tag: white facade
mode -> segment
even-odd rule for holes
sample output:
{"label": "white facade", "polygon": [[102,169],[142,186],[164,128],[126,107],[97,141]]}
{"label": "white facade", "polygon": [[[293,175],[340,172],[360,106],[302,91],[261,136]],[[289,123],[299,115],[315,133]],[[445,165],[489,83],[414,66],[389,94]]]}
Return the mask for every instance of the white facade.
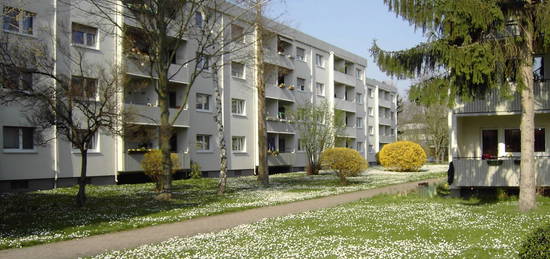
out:
{"label": "white facade", "polygon": [[[375,162],[374,154],[380,150],[382,144],[393,142],[396,136],[395,89],[365,77],[366,59],[285,26],[277,25],[272,37],[267,38],[265,44],[265,62],[269,64],[265,74],[268,148],[279,151],[278,156],[268,155],[268,166],[291,170],[303,168],[306,162],[305,152],[298,150],[299,136],[286,115],[300,103],[327,100],[334,109],[345,111],[348,124],[341,138],[345,140],[341,145],[359,150],[371,162]],[[3,1],[5,7],[19,8],[33,14],[32,33],[22,32],[3,26],[2,37],[16,37],[22,41],[33,41],[53,42],[48,46],[55,55],[61,49],[70,49],[71,53],[82,53],[93,67],[113,67],[124,64],[131,85],[149,77],[146,67],[124,53],[121,34],[114,26],[97,26],[93,19],[81,12],[87,7],[71,8],[59,0],[39,1],[10,1]],[[57,138],[43,146],[29,144],[27,139],[33,126],[25,120],[19,107],[3,107],[0,111],[0,138],[3,142],[3,150],[0,154],[0,191],[42,189],[75,184],[80,171],[80,156],[67,141]],[[220,73],[220,84],[223,89],[223,115],[228,153],[228,165],[231,175],[252,174],[258,163],[257,100],[252,64],[226,61]],[[179,155],[182,169],[189,169],[191,160],[197,162],[203,171],[216,175],[219,165],[218,148],[216,142],[216,125],[213,118],[215,111],[214,92],[211,79],[205,76],[197,79],[191,89],[188,104],[174,125],[178,134],[173,143],[175,153]],[[135,143],[122,138],[99,134],[88,159],[88,175],[93,183],[115,183],[122,173],[141,171],[140,163],[144,153],[134,152],[137,148],[144,147],[143,143]],[[142,125],[154,134],[158,127],[159,110],[156,95],[151,84],[132,90],[126,90],[120,97],[120,106],[143,115],[134,119],[133,124]],[[181,97],[189,82],[189,68],[176,65],[186,58],[197,54],[191,43],[180,47],[172,70],[171,116],[181,107]],[[76,68],[68,67],[60,60],[55,69],[59,71],[76,71]],[[159,147],[155,140],[145,145],[149,148]],[[254,40],[252,35],[246,35],[244,41],[249,43]],[[82,37],[70,36],[77,29]],[[375,92],[371,98],[368,88]],[[55,136],[55,129],[51,130],[50,136]],[[60,40],[51,41],[52,36]]]}

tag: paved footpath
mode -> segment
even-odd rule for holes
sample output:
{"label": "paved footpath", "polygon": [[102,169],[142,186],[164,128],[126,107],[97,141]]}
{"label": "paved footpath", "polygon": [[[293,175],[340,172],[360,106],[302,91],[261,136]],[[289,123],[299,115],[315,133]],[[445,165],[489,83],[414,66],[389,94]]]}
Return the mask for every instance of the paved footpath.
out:
{"label": "paved footpath", "polygon": [[4,250],[0,250],[0,258],[4,259],[13,258],[73,258],[96,255],[109,250],[119,250],[137,247],[146,244],[164,241],[176,236],[183,237],[191,236],[201,233],[215,232],[243,224],[253,223],[265,218],[270,218],[282,216],[318,209],[333,207],[346,203],[383,194],[393,194],[409,192],[417,188],[419,184],[427,182],[431,183],[440,182],[440,178],[394,185],[373,189],[295,202],[279,205],[257,208],[238,212],[228,213],[212,216],[201,217],[180,222],[164,224],[138,229],[92,236],[84,238],[22,248]]}

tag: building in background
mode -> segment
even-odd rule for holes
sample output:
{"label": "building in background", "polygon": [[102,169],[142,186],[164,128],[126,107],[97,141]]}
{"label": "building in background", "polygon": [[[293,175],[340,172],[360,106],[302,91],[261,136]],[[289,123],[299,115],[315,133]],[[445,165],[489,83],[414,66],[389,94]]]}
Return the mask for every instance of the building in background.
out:
{"label": "building in background", "polygon": [[[299,137],[288,115],[302,102],[319,103],[326,100],[332,108],[346,112],[346,127],[342,136],[344,146],[356,149],[371,162],[375,162],[375,155],[383,144],[393,142],[396,135],[395,88],[366,78],[366,59],[286,26],[275,23],[264,44],[266,68],[265,78],[266,86],[267,140],[268,149],[278,154],[268,156],[269,169],[283,171],[302,170],[306,164],[305,152],[301,149]],[[140,164],[144,154],[143,150],[158,147],[158,140],[130,136],[153,136],[158,134],[158,100],[146,68],[130,55],[125,48],[139,48],[139,31],[127,30],[127,35],[123,35],[111,25],[97,25],[97,20],[81,11],[89,7],[72,8],[59,0],[31,2],[3,1],[4,17],[11,7],[22,11],[31,22],[17,27],[3,26],[2,36],[16,37],[22,41],[39,41],[48,42],[49,49],[60,59],[56,52],[62,49],[85,54],[88,63],[96,67],[113,67],[119,64],[124,66],[129,85],[120,98],[121,106],[141,114],[129,123],[140,126],[132,133],[122,138],[99,133],[93,141],[88,160],[88,175],[92,184],[115,184],[121,174],[142,171]],[[37,145],[31,140],[36,137],[33,128],[24,118],[21,107],[11,106],[0,109],[0,134],[3,150],[0,154],[0,191],[21,191],[74,185],[79,174],[80,154],[66,141],[58,137],[45,145]],[[229,175],[251,175],[258,163],[257,102],[253,65],[229,58],[224,56],[225,65],[220,72],[219,82],[223,89],[223,114],[228,152]],[[216,176],[220,166],[216,140],[217,129],[213,117],[215,112],[214,91],[211,78],[201,76],[191,89],[188,103],[174,125],[177,134],[172,140],[172,151],[180,156],[180,168],[189,170],[191,161],[199,163],[205,175]],[[194,57],[198,50],[190,43],[180,47],[173,62],[170,97],[171,115],[182,106],[182,96],[189,86],[189,68],[178,66],[187,57]],[[240,34],[249,23],[236,20],[228,29],[228,34]],[[254,42],[253,35],[243,35],[243,44]],[[126,38],[135,39],[133,47],[121,43]],[[31,78],[25,81],[31,84],[40,78]],[[199,13],[194,22],[203,21]],[[52,35],[62,40],[52,41]],[[60,66],[55,69],[75,69]],[[130,23],[119,17],[122,24]]]}

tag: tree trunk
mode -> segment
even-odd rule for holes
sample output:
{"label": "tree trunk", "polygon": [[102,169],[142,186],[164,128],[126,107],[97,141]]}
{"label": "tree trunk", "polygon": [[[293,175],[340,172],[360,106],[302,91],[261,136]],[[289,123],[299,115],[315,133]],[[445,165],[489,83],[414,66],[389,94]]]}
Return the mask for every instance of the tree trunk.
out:
{"label": "tree trunk", "polygon": [[87,155],[88,149],[84,149],[79,151],[81,151],[81,172],[80,176],[78,180],[79,188],[79,190],[76,197],[76,205],[79,207],[83,207],[85,204],[87,198],[86,197],[85,190],[86,182],[87,162]]}
{"label": "tree trunk", "polygon": [[339,172],[337,172],[338,176],[340,180],[340,183],[343,185],[347,185],[348,183],[347,179],[344,174],[345,173]]}
{"label": "tree trunk", "polygon": [[264,76],[263,37],[262,4],[258,1],[256,5],[255,36],[256,34],[255,51],[255,60],[256,80],[258,95],[258,151],[259,155],[258,176],[258,181],[264,186],[269,186],[269,179],[267,161],[267,136],[265,114],[265,87]]}
{"label": "tree trunk", "polygon": [[218,187],[218,195],[222,195],[225,191],[227,180],[227,154],[225,140],[225,134],[223,122],[222,97],[222,92],[219,85],[218,78],[218,73],[217,69],[214,69],[213,74],[213,82],[215,91],[216,99],[216,113],[213,119],[216,121],[218,133],[218,138],[220,161],[220,169]]}
{"label": "tree trunk", "polygon": [[160,115],[159,142],[159,147],[162,154],[162,174],[160,177],[160,192],[156,199],[163,200],[167,200],[171,199],[171,184],[172,176],[171,178],[172,170],[170,140],[173,134],[172,127],[169,120],[170,115],[169,110],[168,84],[167,73],[159,73],[158,88],[158,92]]}
{"label": "tree trunk", "polygon": [[314,162],[309,159],[308,160],[306,171],[307,175],[318,175],[319,173],[319,166],[318,164]]}
{"label": "tree trunk", "polygon": [[536,175],[534,161],[534,115],[534,94],[533,90],[534,84],[532,70],[532,57],[530,54],[528,64],[522,66],[521,70],[523,78],[523,82],[524,86],[521,90],[521,103],[522,107],[521,124],[520,128],[521,132],[521,152],[520,175],[520,184],[519,209],[524,212],[528,211],[536,207]]}

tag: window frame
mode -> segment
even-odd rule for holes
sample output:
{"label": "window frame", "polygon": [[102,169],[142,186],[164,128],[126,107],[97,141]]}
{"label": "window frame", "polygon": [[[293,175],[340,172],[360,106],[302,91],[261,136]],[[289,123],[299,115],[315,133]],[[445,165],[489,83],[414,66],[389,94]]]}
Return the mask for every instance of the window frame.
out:
{"label": "window frame", "polygon": [[[99,101],[99,83],[98,79],[94,78],[85,77],[79,76],[73,76],[75,75],[71,76],[71,92],[73,89],[73,80],[79,79],[82,80],[82,86],[84,86],[83,93],[83,95],[78,95],[80,96],[74,95],[70,95],[72,96],[79,100],[84,101]],[[95,93],[93,97],[86,94],[88,85],[87,85],[91,80],[94,84],[95,86]]]}
{"label": "window frame", "polygon": [[[316,95],[319,96],[325,97],[326,95],[326,90],[323,83],[317,82],[316,83]],[[321,94],[319,90],[320,89],[321,89]],[[318,87],[320,86],[320,88]]]}
{"label": "window frame", "polygon": [[316,66],[321,68],[325,68],[324,56],[320,54],[317,53],[316,56]]}
{"label": "window frame", "polygon": [[[35,37],[35,19],[37,15],[36,13],[25,10],[21,8],[12,7],[5,5],[3,7],[2,20],[3,26],[2,31],[9,33],[14,33],[19,35],[30,36]],[[16,30],[8,28],[13,27],[13,23],[9,23],[8,25],[5,23],[9,9],[18,12],[10,19],[14,19],[17,23]],[[28,25],[24,24],[29,21],[27,20],[30,16],[30,33],[24,31],[24,27]],[[20,18],[17,17],[22,15],[20,14],[25,14]]]}
{"label": "window frame", "polygon": [[[231,143],[231,149],[233,153],[246,153],[246,137],[244,136],[232,136]],[[240,148],[241,149],[235,149],[235,141],[236,139],[240,141],[240,142],[241,143],[237,142],[239,144]]]}
{"label": "window frame", "polygon": [[[298,90],[304,92],[306,91],[306,87],[307,83],[306,79],[304,78],[297,77],[296,82]],[[303,81],[303,85],[300,84],[300,81]]]}
{"label": "window frame", "polygon": [[[195,147],[197,152],[200,153],[205,153],[212,152],[211,140],[211,136],[213,135],[201,134],[197,134],[195,140]],[[207,149],[204,149],[205,144],[207,147]],[[199,140],[199,138],[204,138],[201,140]],[[200,148],[199,146],[200,144]]]}
{"label": "window frame", "polygon": [[[36,153],[35,134],[35,127],[19,126],[3,126],[2,129],[3,140],[2,138],[3,145],[2,147],[4,153]],[[5,141],[6,135],[6,128],[12,128],[17,130],[17,141],[18,147],[16,148],[7,148],[5,147],[6,143]],[[23,129],[32,129],[31,134],[32,132],[31,138],[32,148],[24,148],[24,134]]]}
{"label": "window frame", "polygon": [[[71,44],[74,46],[89,48],[97,50],[99,49],[99,29],[95,27],[82,24],[74,22],[72,22],[71,27]],[[75,25],[82,28],[84,30],[78,31],[83,33],[83,39],[84,43],[80,43],[74,42]],[[93,35],[94,37],[94,44],[89,46],[88,42],[88,35]],[[92,30],[96,30],[94,34],[87,32],[86,29]]]}
{"label": "window frame", "polygon": [[[307,61],[306,54],[306,50],[303,48],[296,46],[296,60],[303,61],[303,62],[307,62],[306,59]],[[303,51],[303,55],[299,55],[299,50],[302,50]]]}
{"label": "window frame", "polygon": [[[243,99],[233,98],[231,100],[231,114],[234,115],[241,116],[245,116],[247,115],[246,110],[246,100]],[[233,107],[240,107],[241,111],[240,113],[234,111]],[[237,105],[238,106],[234,106],[234,101]],[[238,108],[237,111],[239,110]]]}
{"label": "window frame", "polygon": [[[241,26],[234,23],[232,24],[231,25],[231,41],[237,43],[246,43],[245,36],[245,31],[244,27]],[[236,31],[234,30],[237,29],[238,27],[241,31],[240,30],[240,35],[235,35]]]}
{"label": "window frame", "polygon": [[[246,79],[246,67],[244,63],[236,62],[231,62],[231,75],[233,78],[242,79],[242,80]],[[242,66],[242,71],[240,75],[239,74],[235,74],[236,68],[235,70],[234,65],[238,65]]]}
{"label": "window frame", "polygon": [[[100,133],[101,132],[97,131],[92,138],[91,141],[93,144],[94,145],[93,148],[88,148],[88,154],[92,153],[100,153]],[[71,145],[72,153],[80,153],[80,150],[77,148],[72,144]],[[81,129],[78,131],[86,131],[86,129]]]}
{"label": "window frame", "polygon": [[[195,108],[196,111],[201,112],[211,112],[212,110],[211,99],[211,95],[202,93],[196,93]],[[199,96],[203,96],[206,97],[206,103],[199,102]],[[209,107],[206,109],[204,108],[205,104]],[[199,105],[203,106],[200,108],[197,106]]]}
{"label": "window frame", "polygon": [[356,128],[361,129],[364,127],[364,118],[362,117],[356,117]]}

